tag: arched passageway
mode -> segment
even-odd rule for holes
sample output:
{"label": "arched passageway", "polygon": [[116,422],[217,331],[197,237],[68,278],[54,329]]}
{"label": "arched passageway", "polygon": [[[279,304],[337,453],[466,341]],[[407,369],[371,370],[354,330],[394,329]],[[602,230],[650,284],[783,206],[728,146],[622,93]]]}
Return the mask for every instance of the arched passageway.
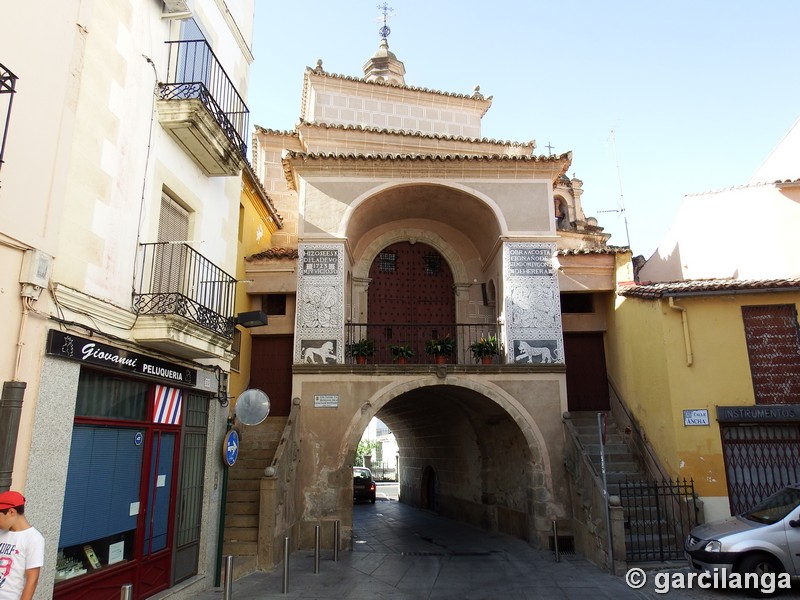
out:
{"label": "arched passageway", "polygon": [[506,533],[531,541],[537,539],[533,530],[538,508],[533,499],[550,496],[549,490],[537,490],[536,485],[543,486],[545,478],[541,476],[543,467],[538,447],[531,448],[531,441],[524,436],[518,424],[503,407],[475,390],[453,385],[434,385],[410,390],[394,398],[381,407],[375,415],[394,433],[399,449],[398,475],[401,501],[494,531]]}

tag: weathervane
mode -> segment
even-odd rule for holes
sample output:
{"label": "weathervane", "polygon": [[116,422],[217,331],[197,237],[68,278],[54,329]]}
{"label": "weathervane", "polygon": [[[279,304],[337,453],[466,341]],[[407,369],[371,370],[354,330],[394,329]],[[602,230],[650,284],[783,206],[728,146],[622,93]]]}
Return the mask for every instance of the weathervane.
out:
{"label": "weathervane", "polygon": [[389,13],[393,12],[393,10],[385,1],[383,4],[376,6],[383,12],[382,18],[383,24],[381,28],[379,29],[379,33],[384,41],[390,35],[391,31],[387,24]]}

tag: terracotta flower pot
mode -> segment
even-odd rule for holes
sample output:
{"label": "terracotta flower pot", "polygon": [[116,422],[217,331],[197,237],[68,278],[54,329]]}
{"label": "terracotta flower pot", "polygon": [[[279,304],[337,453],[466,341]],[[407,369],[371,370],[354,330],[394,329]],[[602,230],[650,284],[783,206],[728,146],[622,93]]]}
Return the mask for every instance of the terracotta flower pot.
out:
{"label": "terracotta flower pot", "polygon": [[481,359],[481,364],[492,364],[493,360],[493,357],[491,356],[482,356]]}
{"label": "terracotta flower pot", "polygon": [[356,363],[359,364],[366,364],[366,356],[357,356],[356,359]]}
{"label": "terracotta flower pot", "polygon": [[397,363],[400,364],[406,364],[407,362],[407,358],[403,356],[399,356],[398,358],[397,356]]}
{"label": "terracotta flower pot", "polygon": [[446,364],[447,360],[447,356],[437,355],[435,358],[436,364]]}

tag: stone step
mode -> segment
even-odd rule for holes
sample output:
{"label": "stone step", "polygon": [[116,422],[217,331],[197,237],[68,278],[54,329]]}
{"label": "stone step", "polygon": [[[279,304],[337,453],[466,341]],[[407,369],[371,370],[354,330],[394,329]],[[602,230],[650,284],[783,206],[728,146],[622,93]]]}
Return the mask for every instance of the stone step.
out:
{"label": "stone step", "polygon": [[[628,445],[624,443],[609,443],[605,445],[606,455],[623,454],[632,454],[632,453]],[[600,443],[583,443],[583,447],[587,454],[600,456]]]}
{"label": "stone step", "polygon": [[612,484],[619,484],[620,482],[640,480],[644,480],[645,478],[643,474],[639,472],[633,473],[606,473],[606,479],[610,493],[619,495],[619,485],[616,486],[616,492],[611,492]]}
{"label": "stone step", "polygon": [[230,526],[231,528],[238,527],[251,527],[257,529],[259,521],[259,516],[257,512],[250,513],[228,514],[226,510],[225,523],[226,531]]}
{"label": "stone step", "polygon": [[258,529],[253,527],[229,527],[226,522],[224,538],[224,542],[258,542]]}
{"label": "stone step", "polygon": [[259,511],[259,505],[256,503],[227,503],[225,513],[226,521],[230,518],[242,516],[258,517]]}
{"label": "stone step", "polygon": [[260,490],[260,479],[256,480],[250,479],[235,479],[229,478],[228,483],[228,493],[233,491],[242,492],[251,492]]}
{"label": "stone step", "polygon": [[258,452],[248,451],[246,447],[244,453],[242,453],[240,445],[240,452],[237,458],[237,461],[231,469],[236,469],[237,467],[258,468],[263,468],[269,465],[274,455],[275,448]]}
{"label": "stone step", "polygon": [[258,546],[257,541],[245,541],[231,542],[225,541],[223,544],[223,554],[228,555],[233,555],[234,557],[257,556]]}
{"label": "stone step", "polygon": [[[577,431],[576,433],[578,438],[583,445],[600,445],[600,437],[596,431],[584,432]],[[610,432],[606,435],[605,442],[606,445],[613,444],[626,444],[626,438],[621,434],[614,432]]]}
{"label": "stone step", "polygon": [[[640,465],[631,457],[627,460],[618,459],[610,460],[607,458],[605,462],[606,468],[606,472],[615,472],[640,473]],[[600,475],[602,465],[600,457],[589,457],[594,466]]]}
{"label": "stone step", "polygon": [[232,488],[229,486],[227,493],[227,503],[260,501],[260,491],[257,489],[246,489]]}
{"label": "stone step", "polygon": [[258,563],[257,554],[247,555],[240,556],[234,555],[233,564],[234,581],[240,579],[240,578],[252,573],[257,570]]}

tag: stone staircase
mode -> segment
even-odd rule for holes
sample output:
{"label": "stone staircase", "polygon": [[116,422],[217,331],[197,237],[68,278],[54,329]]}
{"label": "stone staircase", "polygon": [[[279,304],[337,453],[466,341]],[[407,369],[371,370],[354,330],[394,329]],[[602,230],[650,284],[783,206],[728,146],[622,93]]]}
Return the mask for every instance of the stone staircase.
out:
{"label": "stone staircase", "polygon": [[[670,511],[664,509],[664,497],[659,503],[659,497],[636,455],[631,449],[625,435],[619,431],[611,413],[606,412],[606,481],[609,496],[619,496],[624,513],[626,562],[648,562],[668,560],[672,558],[664,549],[681,548],[683,542],[673,532],[677,527],[666,518]],[[598,476],[602,482],[599,430],[597,412],[571,412],[571,419],[578,437]],[[626,485],[621,494],[621,485],[624,481]]]}
{"label": "stone staircase", "polygon": [[[625,438],[618,430],[612,415],[609,411],[606,415],[606,440],[605,444],[606,458],[606,479],[610,496],[619,494],[619,482],[629,480],[644,480],[645,476],[636,457],[629,447]],[[591,460],[597,474],[601,477],[600,441],[597,412],[572,412],[572,421],[584,450]]]}
{"label": "stone staircase", "polygon": [[228,474],[223,551],[224,556],[230,555],[234,557],[234,572],[237,578],[254,571],[258,568],[258,542],[260,499],[260,484],[265,468],[271,464],[287,421],[287,417],[270,417],[258,426],[242,426],[240,430],[240,451],[236,462],[229,470]]}

